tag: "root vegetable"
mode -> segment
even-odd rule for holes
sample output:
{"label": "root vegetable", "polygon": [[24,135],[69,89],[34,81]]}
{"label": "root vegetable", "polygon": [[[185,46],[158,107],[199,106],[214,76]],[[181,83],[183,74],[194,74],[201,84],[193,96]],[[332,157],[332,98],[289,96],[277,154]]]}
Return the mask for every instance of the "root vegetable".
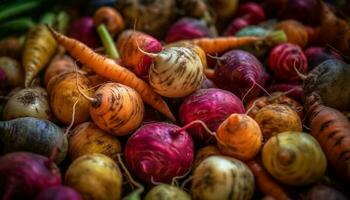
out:
{"label": "root vegetable", "polygon": [[170,185],[165,184],[161,184],[152,188],[146,195],[144,199],[145,200],[161,200],[165,199],[170,200],[191,200],[191,199],[190,195],[181,189],[177,187]]}
{"label": "root vegetable", "polygon": [[275,29],[279,29],[284,31],[287,36],[288,42],[299,46],[302,48],[303,48],[307,45],[308,41],[308,34],[307,30],[305,26],[299,22],[295,20],[284,20],[280,22],[275,26]]}
{"label": "root vegetable", "polygon": [[20,64],[15,59],[8,57],[0,57],[0,84],[1,84],[0,88],[5,88],[9,86],[11,87],[22,86],[23,86],[24,75],[23,70]]}
{"label": "root vegetable", "polygon": [[17,59],[18,58],[20,57],[21,49],[21,45],[19,41],[16,37],[7,37],[0,40],[0,57],[5,56]]}
{"label": "root vegetable", "polygon": [[117,34],[119,32],[124,29],[125,25],[122,17],[118,11],[113,8],[107,6],[103,6],[99,8],[98,8],[94,14],[93,19],[95,27],[97,27],[101,24],[105,24],[109,33],[113,36]]}
{"label": "root vegetable", "polygon": [[216,155],[222,155],[222,154],[219,149],[218,149],[216,145],[210,145],[206,146],[197,150],[194,163],[194,168],[195,168],[205,159],[211,156]]}
{"label": "root vegetable", "polygon": [[63,186],[55,186],[44,190],[41,192],[39,194],[35,199],[36,200],[83,200],[79,193],[76,192],[76,191],[69,187]]}

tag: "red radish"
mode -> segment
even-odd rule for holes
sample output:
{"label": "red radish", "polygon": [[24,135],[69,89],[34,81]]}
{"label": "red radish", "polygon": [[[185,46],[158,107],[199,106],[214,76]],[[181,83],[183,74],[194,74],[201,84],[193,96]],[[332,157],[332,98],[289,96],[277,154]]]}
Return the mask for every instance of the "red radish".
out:
{"label": "red radish", "polygon": [[307,60],[302,50],[299,46],[289,43],[285,43],[277,46],[272,50],[269,56],[268,61],[268,65],[270,69],[276,78],[286,81],[294,83],[300,81],[301,79],[298,74],[298,72],[303,73],[301,74],[306,74],[308,70]]}
{"label": "red radish", "polygon": [[69,187],[65,186],[54,186],[42,191],[36,198],[35,200],[83,200],[79,193],[77,192],[73,189]]}
{"label": "red radish", "polygon": [[161,182],[170,183],[174,177],[184,175],[191,167],[194,157],[194,146],[190,135],[179,127],[175,125],[167,123],[160,122],[158,123],[151,123],[144,125],[140,128],[128,139],[124,153],[126,162],[130,170],[136,174],[141,180],[148,183]]}
{"label": "red radish", "polygon": [[232,92],[239,97],[242,98],[242,101],[246,100],[250,100],[258,96],[265,85],[266,79],[266,73],[262,65],[258,59],[253,55],[245,51],[239,50],[231,50],[223,55],[219,60],[215,68],[214,83],[220,88],[228,90]]}
{"label": "red radish", "polygon": [[329,50],[325,50],[327,49],[323,47],[309,47],[311,48],[307,48],[304,52],[306,57],[308,61],[309,70],[310,70],[317,66],[326,60],[331,59],[342,59],[341,56],[334,52]]}
{"label": "red radish", "polygon": [[91,48],[96,48],[100,46],[101,44],[99,37],[96,31],[95,30],[93,19],[92,17],[84,16],[86,17],[81,17],[73,21],[70,27],[68,35],[73,38],[78,40],[84,43]]}
{"label": "red radish", "polygon": [[[234,113],[244,113],[245,111],[242,101],[236,96],[230,92],[220,89],[213,88],[209,89],[201,89],[197,91],[185,99],[180,108],[179,115],[182,124],[184,125],[188,124],[193,121],[197,120],[201,120],[207,125],[210,130],[215,132],[222,122],[230,115]],[[191,135],[194,140],[200,144],[204,144],[209,143],[215,141],[215,137],[211,136],[201,125],[197,124],[187,129],[187,130]]]}
{"label": "red radish", "polygon": [[270,85],[267,89],[267,90],[269,93],[278,92],[286,92],[286,96],[287,96],[299,102],[302,102],[303,92],[302,85],[293,84],[285,83],[277,83]]}
{"label": "red radish", "polygon": [[257,24],[266,20],[266,15],[264,10],[259,4],[252,2],[248,2],[240,5],[238,9],[237,16],[238,18],[234,19],[225,31],[224,34],[226,36],[233,35],[239,30],[249,25],[253,25]]}
{"label": "red radish", "polygon": [[207,26],[205,21],[200,20],[186,17],[179,20],[170,27],[167,34],[165,41],[168,43],[175,42],[181,40],[191,39],[203,37],[213,37],[213,35],[210,30]]}
{"label": "red radish", "polygon": [[52,158],[47,158],[43,156],[36,154],[24,152],[16,152],[4,155],[0,157],[0,188],[2,191],[2,200],[8,200],[17,198],[20,199],[30,199],[35,197],[39,193],[47,188],[54,186],[61,185],[61,175],[59,169],[56,164],[52,160]]}

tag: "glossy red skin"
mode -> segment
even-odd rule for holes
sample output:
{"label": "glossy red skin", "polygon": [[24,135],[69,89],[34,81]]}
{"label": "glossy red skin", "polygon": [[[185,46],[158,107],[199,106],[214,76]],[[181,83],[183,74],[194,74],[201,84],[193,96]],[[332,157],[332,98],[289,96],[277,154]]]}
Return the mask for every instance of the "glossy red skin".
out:
{"label": "glossy red skin", "polygon": [[91,48],[96,48],[102,45],[101,44],[101,43],[98,35],[95,29],[93,19],[92,17],[85,16],[87,17],[81,17],[73,21],[68,32],[68,36],[78,40],[82,42]]}
{"label": "glossy red skin", "polygon": [[165,40],[168,43],[174,42],[182,40],[198,38],[205,37],[211,37],[213,36],[210,30],[206,25],[204,21],[198,19],[190,18],[185,17],[179,20],[170,27]]}
{"label": "glossy red skin", "polygon": [[152,176],[154,181],[157,182],[170,183],[174,177],[183,175],[191,168],[194,157],[194,145],[190,135],[185,131],[173,132],[181,127],[172,124],[161,122],[151,123],[144,125],[140,128],[128,139],[124,152],[126,163],[131,172],[144,182],[152,184]]}
{"label": "glossy red skin", "polygon": [[[237,113],[244,113],[245,111],[244,106],[241,100],[236,96],[230,92],[220,89],[213,88],[209,89],[201,89],[197,91],[185,99],[180,108],[179,116],[181,122],[183,126],[195,120],[200,120],[204,122],[210,130],[215,132],[220,125],[230,114]],[[202,145],[211,143],[215,142],[215,137],[209,134],[201,125],[197,124],[186,130],[191,134],[196,143]]]}
{"label": "glossy red skin", "polygon": [[310,71],[312,69],[326,60],[331,59],[340,59],[342,60],[341,56],[340,56],[334,52],[330,51],[328,51],[323,47],[311,47],[304,50],[304,52],[306,57],[308,61],[308,66]]}
{"label": "glossy red skin", "polygon": [[[240,98],[242,99],[244,95],[246,95],[245,102],[253,99],[261,93],[261,89],[255,84],[259,84],[261,87],[265,87],[266,79],[267,78],[266,73],[262,65],[258,59],[252,54],[242,50],[233,50],[226,52],[221,58],[223,59],[216,65],[215,72],[215,76],[213,80],[216,85],[220,88],[230,91]],[[250,91],[246,96],[247,91],[250,90]]]}
{"label": "glossy red skin", "polygon": [[274,76],[276,78],[290,83],[294,83],[301,82],[301,78],[298,75],[294,68],[294,65],[300,73],[305,74],[308,72],[308,66],[307,59],[302,50],[299,46],[289,43],[285,43],[277,46],[271,51],[268,60],[268,65],[270,70]]}
{"label": "glossy red skin", "polygon": [[[153,61],[152,58],[146,55],[144,55],[138,64],[134,69],[135,74],[147,81],[148,79],[148,75],[150,67],[151,66]],[[160,42],[156,39],[150,36],[147,40],[144,41],[145,46],[144,44],[142,47],[143,50],[150,53],[157,53],[161,51],[162,50],[162,46]]]}
{"label": "glossy red skin", "polygon": [[83,200],[83,199],[80,194],[73,189],[69,187],[63,186],[54,186],[42,191],[36,198],[35,200]]}
{"label": "glossy red skin", "polygon": [[269,93],[278,92],[285,92],[289,91],[293,89],[294,90],[285,95],[295,100],[300,103],[302,102],[303,92],[302,86],[300,85],[285,83],[276,83],[271,85],[270,85],[267,90]]}
{"label": "glossy red skin", "polygon": [[[61,175],[59,169],[54,162],[51,164],[50,168],[47,167],[45,162],[49,159],[45,157],[40,155],[31,153],[21,152],[15,152],[4,155],[0,157],[0,180],[4,180],[3,185],[0,185],[3,191],[11,193],[11,197],[15,197],[25,199],[30,199],[35,197],[42,191],[50,187],[54,186],[61,185]],[[11,185],[13,188],[12,192],[8,191],[8,190]]]}

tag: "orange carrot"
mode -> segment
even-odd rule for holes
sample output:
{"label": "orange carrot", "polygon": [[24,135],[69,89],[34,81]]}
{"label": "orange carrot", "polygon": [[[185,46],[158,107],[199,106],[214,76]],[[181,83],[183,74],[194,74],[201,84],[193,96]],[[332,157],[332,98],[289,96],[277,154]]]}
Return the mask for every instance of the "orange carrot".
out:
{"label": "orange carrot", "polygon": [[134,89],[139,93],[143,100],[172,120],[175,121],[175,117],[174,117],[166,103],[158,94],[154,92],[148,84],[139,78],[133,73],[127,69],[119,65],[113,60],[98,54],[82,43],[76,40],[67,37],[61,34],[50,28],[51,31],[58,42],[59,43],[66,48],[66,49],[72,56],[78,60],[83,64],[87,66],[93,70],[99,75],[106,78],[120,83],[128,86]]}
{"label": "orange carrot", "polygon": [[278,185],[272,178],[268,173],[257,161],[253,160],[246,162],[247,165],[254,175],[257,186],[262,193],[266,195],[270,196],[278,200],[290,200],[290,199],[283,189],[283,188]]}

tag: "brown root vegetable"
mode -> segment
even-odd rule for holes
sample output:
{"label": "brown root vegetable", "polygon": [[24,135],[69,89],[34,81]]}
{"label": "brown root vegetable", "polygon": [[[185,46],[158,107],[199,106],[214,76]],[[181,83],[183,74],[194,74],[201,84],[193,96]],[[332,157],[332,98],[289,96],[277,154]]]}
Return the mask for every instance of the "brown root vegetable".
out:
{"label": "brown root vegetable", "polygon": [[203,160],[210,156],[217,155],[222,155],[222,154],[218,148],[214,145],[209,145],[199,149],[196,153],[194,164],[194,168],[200,164]]}
{"label": "brown root vegetable", "polygon": [[95,153],[100,153],[105,155],[116,161],[117,161],[117,156],[121,151],[121,145],[118,139],[99,129],[96,125],[91,122],[86,122],[76,126],[74,130],[73,130],[69,139],[69,155],[72,160],[74,160],[83,155]]}
{"label": "brown root vegetable", "polygon": [[33,88],[26,88],[19,91],[12,95],[8,100],[5,105],[3,113],[3,119],[8,120],[17,118],[22,117],[32,117],[50,120],[51,118],[51,111],[46,90],[40,87],[35,87]]}
{"label": "brown root vegetable", "polygon": [[219,19],[226,20],[232,17],[235,13],[238,7],[238,0],[209,0],[208,2],[211,7],[213,8]]}
{"label": "brown root vegetable", "polygon": [[93,17],[95,27],[97,27],[101,24],[105,24],[107,29],[109,33],[113,36],[119,32],[124,29],[125,25],[122,17],[119,12],[115,9],[110,7],[104,6],[102,7],[100,7],[95,13]]}
{"label": "brown root vegetable", "polygon": [[295,131],[299,132],[302,131],[302,123],[300,118],[296,112],[288,106],[281,104],[272,104],[266,106],[259,110],[254,119],[258,123],[260,127],[265,141],[274,136],[282,132],[289,131]]}
{"label": "brown root vegetable", "polygon": [[307,192],[305,199],[306,200],[347,200],[350,198],[348,198],[338,191],[334,189],[327,186],[321,185],[317,185],[313,187]]}
{"label": "brown root vegetable", "polygon": [[0,42],[0,56],[6,56],[17,59],[18,58],[20,57],[21,47],[19,40],[15,37],[6,37],[8,38],[1,39]]}
{"label": "brown root vegetable", "polygon": [[24,80],[24,73],[22,68],[19,62],[12,58],[8,57],[0,57],[0,88],[10,86],[10,87],[23,86]]}
{"label": "brown root vegetable", "polygon": [[90,101],[81,96],[78,89],[79,84],[80,90],[84,91],[84,94],[91,96],[93,95],[93,90],[90,90],[91,83],[89,79],[85,76],[78,73],[71,72],[69,73],[64,73],[54,77],[50,80],[47,87],[50,97],[50,103],[52,111],[56,118],[61,122],[67,125],[71,123],[72,119],[73,107],[76,102],[74,120],[74,124],[77,124],[88,121],[90,116],[89,111]]}
{"label": "brown root vegetable", "polygon": [[136,29],[156,37],[161,37],[165,35],[166,31],[171,24],[174,18],[175,14],[175,0],[165,0],[167,1],[159,0],[146,0],[148,1],[140,0],[118,0],[117,4],[117,8],[121,13],[125,20],[125,24],[129,27],[126,28],[133,28],[134,24],[136,25]]}
{"label": "brown root vegetable", "polygon": [[294,44],[295,44],[303,48],[307,45],[308,41],[308,33],[305,26],[299,22],[295,20],[283,20],[276,25],[275,29],[280,29],[284,31],[287,36],[288,42]]}

